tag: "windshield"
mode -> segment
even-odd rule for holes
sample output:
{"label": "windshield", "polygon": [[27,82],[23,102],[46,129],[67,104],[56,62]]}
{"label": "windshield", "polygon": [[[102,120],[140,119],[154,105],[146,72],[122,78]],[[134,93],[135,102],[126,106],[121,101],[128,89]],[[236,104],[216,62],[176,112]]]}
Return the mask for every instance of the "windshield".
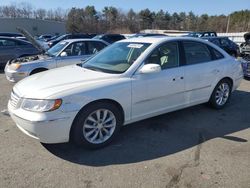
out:
{"label": "windshield", "polygon": [[62,41],[58,43],[54,46],[48,50],[46,54],[50,56],[55,56],[66,46],[68,46],[66,45],[70,42]]}
{"label": "windshield", "polygon": [[85,68],[97,71],[105,72],[110,73],[122,73],[126,71],[137,59],[150,45],[149,43],[138,43],[122,42],[118,42],[106,48],[100,52],[95,56],[84,63],[83,66]]}

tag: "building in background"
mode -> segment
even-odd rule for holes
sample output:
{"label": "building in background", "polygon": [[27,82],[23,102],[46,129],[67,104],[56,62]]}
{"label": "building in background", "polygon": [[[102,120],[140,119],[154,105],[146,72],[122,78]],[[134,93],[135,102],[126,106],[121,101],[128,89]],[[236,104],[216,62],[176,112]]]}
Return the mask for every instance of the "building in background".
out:
{"label": "building in background", "polygon": [[66,32],[65,23],[63,22],[54,21],[37,19],[23,18],[0,18],[0,32],[19,32],[15,29],[18,27],[24,28],[26,30],[32,35],[34,36],[37,35],[47,34],[56,35],[65,34]]}

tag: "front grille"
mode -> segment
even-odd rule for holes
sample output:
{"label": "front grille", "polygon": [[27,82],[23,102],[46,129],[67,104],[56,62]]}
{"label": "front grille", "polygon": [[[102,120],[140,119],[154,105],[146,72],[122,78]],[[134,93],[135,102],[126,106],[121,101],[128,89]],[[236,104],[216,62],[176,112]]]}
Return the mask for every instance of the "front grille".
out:
{"label": "front grille", "polygon": [[14,108],[18,108],[19,103],[20,101],[20,97],[13,91],[12,90],[10,99],[10,103]]}

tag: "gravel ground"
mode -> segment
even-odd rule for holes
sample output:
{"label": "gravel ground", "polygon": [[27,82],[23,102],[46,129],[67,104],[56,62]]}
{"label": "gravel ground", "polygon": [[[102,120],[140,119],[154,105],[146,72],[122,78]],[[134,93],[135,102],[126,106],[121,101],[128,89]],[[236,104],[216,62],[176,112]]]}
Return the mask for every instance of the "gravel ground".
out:
{"label": "gravel ground", "polygon": [[[173,187],[222,188],[250,188],[250,81],[244,80],[237,91],[233,93],[231,101],[224,110],[213,110],[204,105],[200,105],[149,119],[124,127],[118,139],[109,146],[100,150],[90,151],[68,144],[43,145],[19,131],[11,119],[3,113],[0,113],[0,151],[1,155],[0,172],[0,188],[6,188],[21,187],[25,188],[44,187],[84,187],[88,188],[105,187],[109,188],[128,187],[135,187],[150,188],[157,187],[168,188]],[[0,72],[0,111],[4,110],[13,84],[6,81],[4,74]]]}

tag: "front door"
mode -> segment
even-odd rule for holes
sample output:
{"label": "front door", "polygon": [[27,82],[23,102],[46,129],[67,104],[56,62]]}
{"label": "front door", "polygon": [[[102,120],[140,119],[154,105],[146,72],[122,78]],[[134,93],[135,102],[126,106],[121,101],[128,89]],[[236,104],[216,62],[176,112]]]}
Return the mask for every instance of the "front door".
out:
{"label": "front door", "polygon": [[72,43],[63,50],[60,55],[56,58],[57,62],[57,67],[60,67],[69,65],[78,64],[90,57],[90,55],[86,55],[87,53],[87,51],[86,42],[82,41],[78,42],[74,42]]}
{"label": "front door", "polygon": [[184,69],[180,64],[178,42],[168,42],[156,48],[146,60],[144,64],[159,64],[162,69],[159,73],[145,74],[136,73],[132,78],[132,119],[139,119],[143,118],[148,117],[169,111],[180,108],[184,103]]}

